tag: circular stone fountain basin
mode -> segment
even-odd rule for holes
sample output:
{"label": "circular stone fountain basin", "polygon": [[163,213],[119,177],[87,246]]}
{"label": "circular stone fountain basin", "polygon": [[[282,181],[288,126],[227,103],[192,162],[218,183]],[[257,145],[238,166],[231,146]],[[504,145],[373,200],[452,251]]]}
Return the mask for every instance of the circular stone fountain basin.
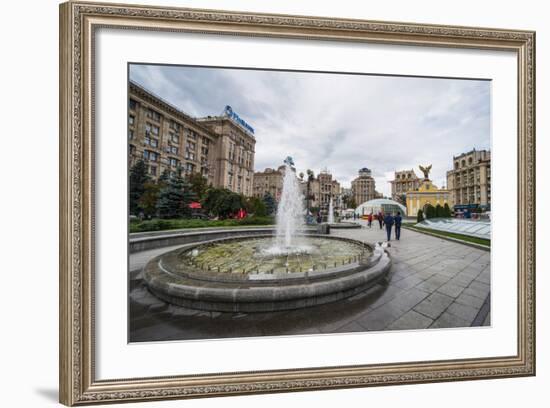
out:
{"label": "circular stone fountain basin", "polygon": [[352,222],[337,222],[333,223],[328,223],[331,229],[360,229],[361,227],[362,226],[358,223]]}
{"label": "circular stone fountain basin", "polygon": [[273,235],[255,237],[237,237],[214,240],[190,245],[171,251],[152,259],[144,268],[144,279],[153,294],[170,303],[203,310],[260,312],[293,309],[321,304],[345,298],[365,290],[386,276],[391,264],[388,254],[379,246],[375,247],[359,241],[343,238],[320,236],[307,236],[307,241],[299,241],[289,252],[282,248],[273,248]]}

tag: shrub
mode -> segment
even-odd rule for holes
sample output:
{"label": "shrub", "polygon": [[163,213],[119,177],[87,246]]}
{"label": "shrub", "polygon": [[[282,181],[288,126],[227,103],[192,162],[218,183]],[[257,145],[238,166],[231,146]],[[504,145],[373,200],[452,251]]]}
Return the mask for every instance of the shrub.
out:
{"label": "shrub", "polygon": [[443,210],[443,216],[446,217],[452,217],[451,209],[447,203],[445,203]]}
{"label": "shrub", "polygon": [[130,233],[141,232],[160,231],[167,230],[193,228],[226,227],[253,225],[269,225],[274,223],[273,217],[262,217],[253,216],[240,219],[211,220],[191,219],[156,219],[139,222],[130,222]]}
{"label": "shrub", "polygon": [[439,218],[443,217],[443,207],[439,204],[437,204],[435,208],[435,217]]}
{"label": "shrub", "polygon": [[255,216],[263,217],[267,216],[267,209],[265,203],[259,198],[255,197],[251,197],[247,199],[246,204],[246,209],[249,214],[253,214]]}
{"label": "shrub", "polygon": [[427,204],[426,209],[426,219],[434,218],[436,214],[435,213],[435,209],[432,204]]}

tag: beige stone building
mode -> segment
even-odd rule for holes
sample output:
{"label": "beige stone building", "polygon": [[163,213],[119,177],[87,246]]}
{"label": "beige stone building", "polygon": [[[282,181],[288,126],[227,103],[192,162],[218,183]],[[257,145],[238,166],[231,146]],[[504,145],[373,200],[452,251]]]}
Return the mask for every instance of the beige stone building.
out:
{"label": "beige stone building", "polygon": [[341,187],[339,182],[333,178],[332,174],[326,170],[320,172],[314,180],[310,184],[310,194],[313,198],[310,202],[310,208],[318,207],[323,213],[328,213],[328,210],[331,197],[333,201],[333,206],[336,212],[342,208],[341,197]]}
{"label": "beige stone building", "polygon": [[409,170],[396,171],[394,176],[394,180],[390,181],[391,185],[391,196],[393,200],[399,202],[404,205],[406,204],[406,197],[405,195],[407,191],[412,191],[416,190],[420,187],[421,181],[417,176],[413,169]]}
{"label": "beige stone building", "polygon": [[372,174],[371,170],[367,168],[363,168],[359,170],[358,175],[351,183],[353,197],[357,205],[359,205],[367,201],[377,198],[377,193],[375,189],[375,181],[371,174]]}
{"label": "beige stone building", "polygon": [[459,208],[469,206],[476,205],[484,209],[490,209],[491,201],[491,152],[487,150],[474,150],[453,157],[453,169],[447,172],[447,188],[450,192],[450,201],[453,207]]}
{"label": "beige stone building", "polygon": [[248,196],[252,195],[255,140],[252,132],[227,115],[197,119],[190,116],[137,84],[131,82],[129,90],[128,123],[129,155],[129,166],[134,165],[138,160],[143,159],[152,178],[156,179],[166,169],[172,177],[175,173],[180,167],[184,174],[200,173],[207,179],[209,184],[218,187],[224,187]]}
{"label": "beige stone building", "polygon": [[[339,210],[342,205],[341,200],[341,190],[340,183],[327,171],[323,171],[309,182],[309,208],[318,208],[323,211],[327,211],[332,196],[334,209]],[[282,191],[284,175],[285,175],[285,166],[281,165],[277,169],[267,168],[263,171],[254,173],[253,192],[253,196],[261,198],[268,192],[274,197],[276,201],[279,201]],[[307,200],[308,190],[307,176],[302,177],[296,174],[300,188],[305,200]],[[296,173],[296,169],[292,168],[292,172]]]}
{"label": "beige stone building", "polygon": [[281,166],[277,169],[267,168],[261,172],[255,172],[253,179],[253,196],[259,198],[263,198],[266,193],[268,193],[277,201],[279,201],[282,191],[284,174],[285,166]]}
{"label": "beige stone building", "polygon": [[255,147],[255,139],[252,134],[228,116],[222,115],[223,116],[201,118],[196,121],[212,131],[218,138],[216,146],[215,167],[216,181],[214,186],[224,187],[247,196],[252,196],[253,190],[254,161]]}
{"label": "beige stone building", "polygon": [[406,191],[406,202],[407,216],[412,217],[417,216],[419,210],[422,210],[425,214],[428,203],[434,207],[438,205],[444,207],[445,203],[450,206],[449,202],[450,198],[450,192],[444,188],[439,188],[428,179],[424,179],[420,182],[420,186],[416,190]]}

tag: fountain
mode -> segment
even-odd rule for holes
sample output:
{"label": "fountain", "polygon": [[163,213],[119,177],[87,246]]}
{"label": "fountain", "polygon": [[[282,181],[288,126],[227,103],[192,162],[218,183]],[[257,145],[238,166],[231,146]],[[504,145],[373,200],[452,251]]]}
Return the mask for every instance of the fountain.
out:
{"label": "fountain", "polygon": [[[272,234],[259,234],[255,231],[238,229],[229,233],[229,237],[210,240],[201,239],[199,233],[199,241],[165,253],[150,260],[143,270],[144,280],[153,294],[170,303],[203,310],[258,312],[293,309],[321,304],[345,298],[366,290],[385,277],[391,265],[389,255],[380,247],[352,239],[314,234],[305,229],[303,197],[296,177],[292,168],[294,164],[292,158],[286,157],[282,192],[276,216],[276,227]],[[331,199],[329,217],[334,216]]]}
{"label": "fountain", "polygon": [[329,206],[327,220],[327,224],[331,227],[329,228],[338,229],[357,229],[361,228],[361,224],[354,222],[335,222],[334,215],[334,209],[333,200],[332,196],[330,197]]}
{"label": "fountain", "polygon": [[292,159],[289,155],[284,161],[285,169],[283,180],[283,187],[281,197],[278,205],[276,217],[276,233],[274,245],[264,250],[266,253],[274,255],[278,254],[282,255],[287,254],[308,252],[312,248],[307,245],[305,236],[297,234],[305,228],[305,210],[303,204],[304,198],[299,186],[297,179],[292,168],[294,164]]}
{"label": "fountain", "polygon": [[332,196],[331,196],[329,204],[328,222],[330,224],[334,224],[334,216],[333,201]]}

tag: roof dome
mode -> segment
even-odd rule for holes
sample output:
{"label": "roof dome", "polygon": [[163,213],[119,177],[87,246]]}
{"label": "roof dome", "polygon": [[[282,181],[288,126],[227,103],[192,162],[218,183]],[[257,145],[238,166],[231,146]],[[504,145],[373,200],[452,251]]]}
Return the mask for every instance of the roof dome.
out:
{"label": "roof dome", "polygon": [[399,211],[402,215],[406,215],[406,207],[399,203],[393,200],[383,198],[381,199],[375,199],[365,202],[361,204],[355,209],[355,213],[359,215],[359,216],[371,213],[375,214],[381,211],[384,213],[395,213]]}

